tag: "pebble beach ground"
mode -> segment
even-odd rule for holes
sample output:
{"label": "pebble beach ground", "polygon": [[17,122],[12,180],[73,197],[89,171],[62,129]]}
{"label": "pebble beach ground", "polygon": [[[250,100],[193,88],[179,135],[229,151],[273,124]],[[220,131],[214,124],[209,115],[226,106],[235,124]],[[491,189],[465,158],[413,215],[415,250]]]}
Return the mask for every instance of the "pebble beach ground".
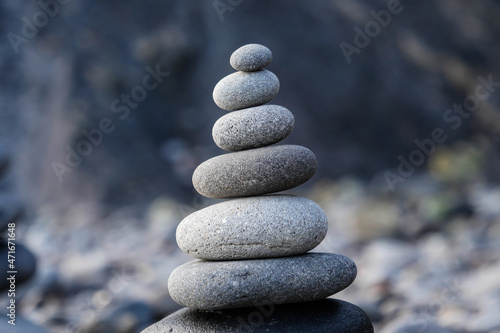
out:
{"label": "pebble beach ground", "polygon": [[[377,332],[500,332],[500,200],[500,189],[480,182],[471,182],[458,190],[455,185],[436,181],[432,177],[415,176],[393,193],[377,182],[366,184],[350,177],[332,181],[319,181],[306,193],[293,192],[312,199],[322,207],[328,218],[330,226],[325,241],[314,251],[343,253],[353,259],[358,266],[358,275],[354,283],[335,297],[358,305],[368,313]],[[39,270],[35,278],[19,290],[18,312],[22,317],[47,328],[51,332],[132,332],[142,329],[180,308],[167,294],[167,278],[174,268],[192,259],[181,251],[175,243],[175,229],[182,219],[194,211],[219,201],[193,196],[192,204],[179,204],[172,198],[159,198],[146,207],[122,207],[106,215],[94,205],[82,204],[74,207],[63,215],[57,215],[51,207],[41,207],[37,219],[19,226],[19,233],[25,243],[39,258]]]}

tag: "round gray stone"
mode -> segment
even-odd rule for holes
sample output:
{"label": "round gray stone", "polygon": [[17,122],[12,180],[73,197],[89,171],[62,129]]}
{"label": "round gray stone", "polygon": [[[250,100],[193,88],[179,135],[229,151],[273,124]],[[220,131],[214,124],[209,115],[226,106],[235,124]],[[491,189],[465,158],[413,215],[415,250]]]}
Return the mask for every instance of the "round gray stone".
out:
{"label": "round gray stone", "polygon": [[264,104],[272,100],[278,94],[280,85],[277,77],[272,72],[265,70],[260,70],[253,72],[236,72],[225,77],[216,84],[213,93],[213,98],[216,104],[221,108],[228,111],[232,111]]}
{"label": "round gray stone", "polygon": [[232,112],[231,112],[220,118],[215,123],[212,131],[212,135],[215,142],[220,148],[230,151],[238,151],[267,146],[279,142],[288,136],[294,128],[294,118],[292,113],[287,109],[281,106],[275,105],[263,105]]}
{"label": "round gray stone", "polygon": [[319,333],[373,333],[374,329],[370,320],[362,309],[350,303],[335,299],[325,299],[321,300],[301,303],[284,304],[282,305],[270,303],[248,308],[213,311],[200,311],[187,308],[183,308],[145,329],[141,333],[164,333],[168,332],[185,333],[191,332],[204,333],[223,333],[248,332],[261,333],[265,332],[294,333],[314,332]]}
{"label": "round gray stone", "polygon": [[317,300],[325,298],[342,290],[351,284],[355,279],[357,272],[354,262],[347,257],[338,254],[324,253],[310,253],[297,256],[279,258],[224,261],[212,261],[194,260],[176,268],[169,277],[168,284],[168,289],[172,299],[181,305],[200,310],[214,310],[245,307],[272,302],[281,304]]}
{"label": "round gray stone", "polygon": [[230,63],[233,68],[240,71],[244,71],[249,72],[259,70],[265,67],[272,62],[272,54],[271,50],[264,46],[259,44],[248,44],[241,47],[234,51],[230,58]]}
{"label": "round gray stone", "polygon": [[185,218],[178,226],[176,235],[178,245],[183,251],[196,258],[208,260],[224,260],[281,257],[302,254],[316,247],[325,237],[328,227],[327,217],[321,208],[314,202],[306,198],[288,195],[274,195],[243,198],[236,199],[216,204],[193,213]]}
{"label": "round gray stone", "polygon": [[195,169],[192,180],[195,188],[201,195],[211,198],[226,198],[250,196],[282,191],[299,186],[311,178],[315,173],[317,166],[316,156],[307,148],[296,145],[276,145],[220,155],[203,162]]}

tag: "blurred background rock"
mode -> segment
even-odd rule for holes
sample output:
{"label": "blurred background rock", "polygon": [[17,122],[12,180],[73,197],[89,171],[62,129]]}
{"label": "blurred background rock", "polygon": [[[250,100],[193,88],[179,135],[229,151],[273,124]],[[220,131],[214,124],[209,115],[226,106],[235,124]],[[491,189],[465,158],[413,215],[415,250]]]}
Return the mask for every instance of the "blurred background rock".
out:
{"label": "blurred background rock", "polygon": [[[218,80],[232,72],[228,56],[241,45],[254,42],[269,46],[275,57],[269,68],[281,81],[281,91],[273,103],[288,107],[296,118],[296,128],[285,142],[307,146],[318,156],[319,169],[312,181],[292,193],[310,197],[324,208],[331,223],[329,234],[318,250],[342,252],[357,261],[360,277],[343,297],[365,307],[380,331],[485,332],[500,330],[500,282],[499,173],[500,88],[495,88],[472,115],[463,119],[455,129],[446,121],[445,112],[475,94],[479,76],[500,82],[500,4],[494,1],[400,1],[400,12],[347,61],[340,46],[342,42],[355,46],[356,26],[363,30],[374,18],[370,11],[386,10],[390,1],[344,0],[314,1],[93,1],[30,1],[0,0],[0,69],[0,141],[12,159],[11,174],[0,189],[12,186],[27,208],[18,236],[38,257],[38,271],[19,298],[19,314],[55,332],[133,332],[179,308],[168,296],[165,282],[172,269],[191,258],[177,250],[174,230],[184,215],[214,202],[201,197],[192,190],[191,175],[198,163],[223,152],[211,140],[211,127],[223,113],[212,101],[211,93]],[[398,174],[399,155],[406,159],[418,148],[414,141],[428,139],[435,128],[442,128],[448,139],[392,191],[385,180],[388,171]],[[65,160],[69,151],[88,139],[83,133],[99,129],[104,118],[111,121],[112,130],[71,168]],[[170,73],[142,101],[130,104],[125,117],[123,94],[138,93],[148,69]],[[67,167],[66,172],[54,172],[58,162]]]}

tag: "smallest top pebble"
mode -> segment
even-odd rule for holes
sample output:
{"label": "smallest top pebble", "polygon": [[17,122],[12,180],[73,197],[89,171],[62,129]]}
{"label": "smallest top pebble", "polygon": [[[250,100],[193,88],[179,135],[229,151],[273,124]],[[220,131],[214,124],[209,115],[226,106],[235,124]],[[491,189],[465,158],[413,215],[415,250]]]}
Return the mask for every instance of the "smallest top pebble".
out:
{"label": "smallest top pebble", "polygon": [[262,69],[272,62],[272,54],[271,50],[264,46],[259,44],[248,44],[239,48],[233,52],[230,58],[230,63],[233,68],[239,71],[243,71],[248,72],[256,71]]}

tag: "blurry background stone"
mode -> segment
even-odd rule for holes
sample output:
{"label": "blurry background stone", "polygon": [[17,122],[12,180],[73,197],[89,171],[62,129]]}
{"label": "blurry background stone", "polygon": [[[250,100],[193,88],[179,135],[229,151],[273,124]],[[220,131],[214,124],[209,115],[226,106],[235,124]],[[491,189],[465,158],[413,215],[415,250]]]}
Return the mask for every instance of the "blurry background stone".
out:
{"label": "blurry background stone", "polygon": [[[245,43],[260,43],[273,49],[274,62],[268,67],[283,81],[275,103],[288,108],[298,123],[285,144],[301,143],[319,156],[317,175],[295,193],[319,202],[330,220],[330,231],[318,250],[347,254],[358,264],[359,274],[352,286],[337,297],[361,305],[371,315],[378,331],[423,325],[461,332],[490,332],[500,328],[498,303],[500,258],[499,117],[500,93],[497,86],[470,116],[446,123],[444,114],[476,91],[479,76],[500,82],[500,25],[497,20],[500,6],[496,1],[400,1],[401,12],[347,62],[339,45],[343,42],[355,46],[356,26],[363,32],[368,22],[376,20],[371,11],[387,10],[388,1],[348,0],[277,1],[245,0],[225,12],[217,11],[212,1],[69,1],[15,52],[7,36],[11,32],[23,37],[24,16],[29,22],[42,8],[35,2],[0,0],[0,23],[4,42],[0,44],[0,62],[3,76],[0,85],[0,140],[13,157],[0,189],[18,198],[26,206],[25,219],[18,225],[20,241],[38,257],[38,274],[24,285],[18,313],[56,332],[74,328],[89,332],[98,323],[109,323],[106,318],[131,318],[111,315],[124,305],[142,301],[151,307],[155,322],[179,308],[163,293],[169,272],[190,258],[176,249],[175,228],[184,216],[218,201],[206,200],[192,192],[191,175],[197,164],[223,151],[213,145],[209,125],[223,114],[210,100],[213,87],[223,74],[232,71],[229,64],[217,61]],[[435,128],[442,128],[449,138],[391,192],[383,176],[386,171],[397,172],[401,157],[405,159],[418,148],[414,141],[428,139]],[[92,153],[74,161],[60,181],[51,165],[55,161],[65,165],[68,153],[90,147],[83,141],[92,143]],[[93,141],[97,143],[102,119],[110,119],[114,128],[96,146],[81,132],[94,133]],[[159,84],[141,101],[140,91],[147,74],[149,85]],[[113,319],[115,327],[131,328],[134,319]]]}

